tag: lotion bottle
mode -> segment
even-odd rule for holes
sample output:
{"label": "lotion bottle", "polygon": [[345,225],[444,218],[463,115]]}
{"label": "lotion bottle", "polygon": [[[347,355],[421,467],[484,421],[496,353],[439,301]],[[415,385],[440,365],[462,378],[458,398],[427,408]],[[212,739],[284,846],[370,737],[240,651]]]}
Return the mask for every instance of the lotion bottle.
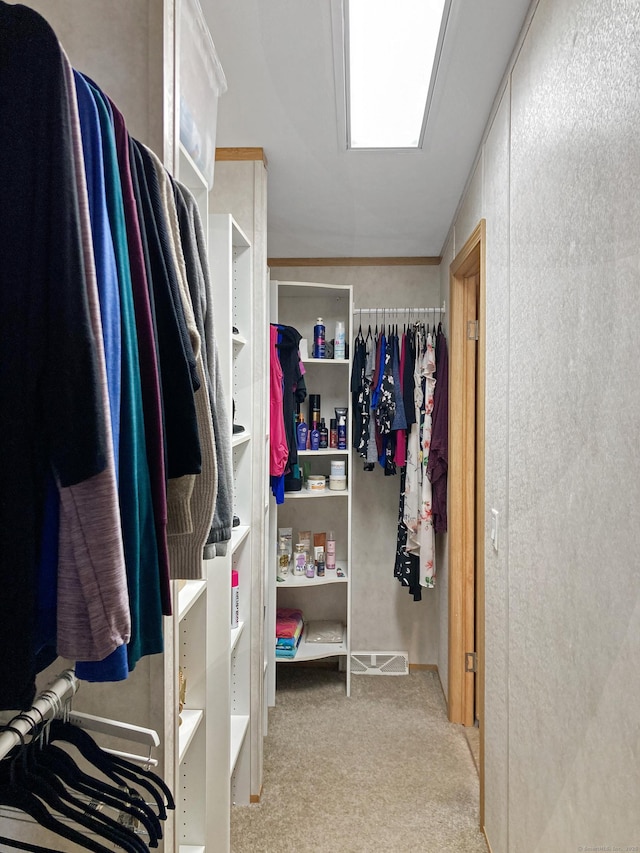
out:
{"label": "lotion bottle", "polygon": [[326,541],[325,562],[325,570],[328,575],[336,572],[336,546],[334,533],[331,529],[327,535]]}

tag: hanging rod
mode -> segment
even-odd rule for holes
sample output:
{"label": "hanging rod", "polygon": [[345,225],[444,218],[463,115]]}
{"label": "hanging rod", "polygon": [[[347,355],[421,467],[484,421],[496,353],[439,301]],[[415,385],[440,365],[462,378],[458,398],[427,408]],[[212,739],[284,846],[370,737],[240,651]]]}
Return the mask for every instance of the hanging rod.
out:
{"label": "hanging rod", "polygon": [[438,313],[442,314],[446,313],[446,305],[443,303],[442,307],[390,307],[386,306],[370,307],[359,307],[355,306],[353,310],[356,313],[381,314],[385,312],[389,314],[412,314],[421,313],[425,314],[430,313]]}
{"label": "hanging rod", "polygon": [[[28,735],[39,723],[60,716],[78,689],[79,682],[73,670],[64,671],[49,687],[44,690],[34,702],[31,708],[14,717],[8,724],[23,735]],[[157,766],[157,760],[150,757],[152,748],[160,745],[160,738],[155,730],[146,728],[77,711],[70,710],[65,718],[74,725],[85,730],[108,735],[142,744],[149,748],[149,755],[140,756],[109,749],[103,751],[143,764]],[[4,758],[14,746],[21,742],[20,736],[14,731],[0,732],[0,761]]]}
{"label": "hanging rod", "polygon": [[[25,716],[17,716],[10,721],[10,725],[23,735],[29,734],[42,719],[52,719],[60,710],[75,694],[78,688],[78,681],[73,670],[66,670],[34,701],[32,709],[22,712]],[[19,735],[11,730],[0,733],[0,760],[7,756],[13,747],[21,742]]]}

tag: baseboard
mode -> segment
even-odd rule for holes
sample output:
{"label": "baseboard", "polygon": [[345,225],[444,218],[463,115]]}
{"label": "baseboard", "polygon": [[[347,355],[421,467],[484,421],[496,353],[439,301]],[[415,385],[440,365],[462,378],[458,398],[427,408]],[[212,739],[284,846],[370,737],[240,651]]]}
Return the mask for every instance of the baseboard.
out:
{"label": "baseboard", "polygon": [[260,802],[263,789],[263,787],[261,784],[260,792],[257,794],[251,794],[250,797],[250,804],[256,804]]}
{"label": "baseboard", "polygon": [[437,664],[415,664],[409,663],[409,671],[431,671],[438,672],[438,668]]}

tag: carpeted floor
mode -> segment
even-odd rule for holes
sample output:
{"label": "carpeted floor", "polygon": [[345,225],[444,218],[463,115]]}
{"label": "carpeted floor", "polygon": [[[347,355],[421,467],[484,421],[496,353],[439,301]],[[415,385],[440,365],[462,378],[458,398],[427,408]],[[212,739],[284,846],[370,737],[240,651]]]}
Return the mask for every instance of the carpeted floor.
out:
{"label": "carpeted floor", "polygon": [[423,670],[401,677],[353,675],[351,699],[346,699],[343,674],[331,669],[279,667],[276,708],[270,710],[268,735],[265,741],[263,794],[259,804],[231,809],[231,853],[464,853],[487,853],[486,843],[478,825],[479,777],[462,727],[449,724],[437,673]]}

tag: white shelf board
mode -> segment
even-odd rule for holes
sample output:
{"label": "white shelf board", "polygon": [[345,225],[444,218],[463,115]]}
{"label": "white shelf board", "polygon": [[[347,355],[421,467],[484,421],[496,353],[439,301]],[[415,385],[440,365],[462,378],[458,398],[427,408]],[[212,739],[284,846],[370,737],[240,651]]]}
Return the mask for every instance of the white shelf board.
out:
{"label": "white shelf board", "polygon": [[232,333],[232,340],[233,344],[239,346],[243,346],[247,344],[247,339],[242,335],[238,333]]}
{"label": "white shelf board", "polygon": [[179,845],[179,853],[206,853],[206,847],[203,845]]}
{"label": "white shelf board", "polygon": [[230,641],[230,654],[233,654],[236,646],[244,629],[245,623],[241,620],[236,628],[231,628]]}
{"label": "white shelf board", "polygon": [[342,568],[345,573],[344,577],[337,576],[335,572],[329,575],[325,573],[324,577],[307,578],[306,576],[294,575],[290,573],[281,580],[277,580],[277,590],[288,588],[302,588],[306,587],[310,588],[327,584],[338,583],[346,583],[348,580],[345,561],[337,561],[337,564]]}
{"label": "white shelf board", "polygon": [[231,553],[234,553],[249,534],[251,529],[249,525],[240,525],[232,529],[231,546]]}
{"label": "white shelf board", "polygon": [[235,447],[239,446],[248,442],[251,440],[251,432],[245,429],[243,432],[239,433],[233,435],[232,440],[232,446]]}
{"label": "white shelf board", "polygon": [[178,596],[178,615],[179,621],[183,619],[193,605],[206,590],[206,580],[187,580],[185,584],[180,590]]}
{"label": "white shelf board", "polygon": [[276,656],[276,663],[289,663],[319,659],[337,655],[348,655],[346,643],[307,643],[304,636],[303,637],[294,658],[280,658]]}
{"label": "white shelf board", "polygon": [[231,738],[230,761],[230,776],[233,775],[238,757],[248,729],[250,719],[248,715],[231,715]]}
{"label": "white shelf board", "polygon": [[314,450],[307,449],[303,450],[298,450],[298,456],[347,456],[349,452],[349,449],[324,448]]}
{"label": "white shelf board", "polygon": [[292,499],[319,499],[335,497],[347,497],[349,494],[349,489],[339,490],[332,490],[326,487],[324,491],[313,491],[305,489],[295,492],[284,492],[285,500]]}
{"label": "white shelf board", "polygon": [[179,762],[182,762],[187,751],[199,726],[204,718],[204,711],[200,710],[184,709],[180,715],[181,723],[178,730],[179,746],[178,754],[179,758]]}
{"label": "white shelf board", "polygon": [[350,365],[350,359],[320,358],[306,357],[308,358],[302,359],[302,360],[305,365],[313,364],[342,365]]}

